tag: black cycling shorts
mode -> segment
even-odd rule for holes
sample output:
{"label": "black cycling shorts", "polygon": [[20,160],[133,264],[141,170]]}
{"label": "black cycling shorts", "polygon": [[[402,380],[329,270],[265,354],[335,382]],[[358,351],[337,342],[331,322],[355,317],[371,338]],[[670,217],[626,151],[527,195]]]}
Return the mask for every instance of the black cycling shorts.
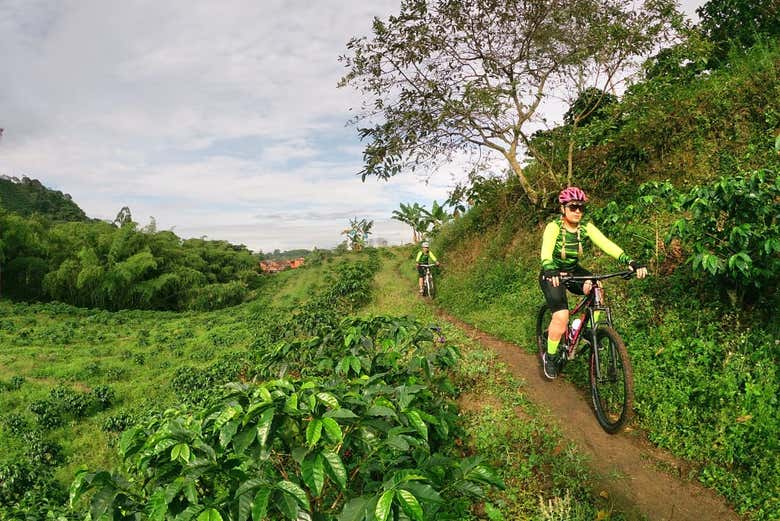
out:
{"label": "black cycling shorts", "polygon": [[[546,302],[552,313],[563,310],[568,310],[568,304],[566,292],[567,289],[573,293],[580,295],[584,295],[584,281],[570,281],[565,284],[561,284],[557,287],[553,287],[551,283],[544,277],[544,269],[539,274],[539,281],[540,287],[545,297]],[[584,276],[591,275],[591,272],[577,265],[574,269],[568,272],[570,275],[579,276]]]}
{"label": "black cycling shorts", "polygon": [[423,266],[418,266],[417,268],[419,277],[422,278],[426,275],[425,274],[426,268]]}

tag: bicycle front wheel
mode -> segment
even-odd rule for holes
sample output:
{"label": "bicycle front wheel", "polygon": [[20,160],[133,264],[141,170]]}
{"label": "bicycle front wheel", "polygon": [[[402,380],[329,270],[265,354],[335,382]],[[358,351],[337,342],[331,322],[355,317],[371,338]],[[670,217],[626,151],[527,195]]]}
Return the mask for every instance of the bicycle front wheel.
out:
{"label": "bicycle front wheel", "polygon": [[612,328],[601,324],[595,331],[595,344],[592,348],[590,360],[590,382],[594,411],[599,423],[606,432],[614,434],[620,431],[631,418],[633,402],[633,377],[627,350],[623,341],[617,332]]}
{"label": "bicycle front wheel", "polygon": [[433,279],[432,275],[428,274],[426,278],[427,284],[427,291],[429,298],[433,299],[435,296],[435,288]]}

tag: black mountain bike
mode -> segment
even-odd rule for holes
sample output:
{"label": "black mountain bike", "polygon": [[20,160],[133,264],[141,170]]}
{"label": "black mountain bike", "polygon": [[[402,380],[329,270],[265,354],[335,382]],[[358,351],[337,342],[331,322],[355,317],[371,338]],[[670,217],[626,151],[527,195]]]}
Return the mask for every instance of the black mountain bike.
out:
{"label": "black mountain bike", "polygon": [[432,299],[435,297],[436,292],[432,273],[431,268],[435,266],[435,264],[420,264],[419,266],[425,268],[423,279],[423,297],[428,297]]}
{"label": "black mountain bike", "polygon": [[[560,276],[561,285],[571,281],[590,281],[594,283],[589,295],[583,297],[570,312],[570,320],[565,333],[561,339],[557,361],[559,372],[581,351],[589,351],[589,377],[592,401],[595,414],[601,427],[610,434],[618,433],[630,419],[632,413],[633,393],[633,382],[632,371],[625,343],[613,327],[611,311],[604,301],[604,290],[599,281],[615,277],[622,277],[628,280],[633,274],[633,270],[603,275],[577,276]],[[547,348],[547,331],[552,315],[545,303],[538,311],[536,325],[537,344],[541,363]],[[594,311],[601,311],[598,325],[594,321]]]}

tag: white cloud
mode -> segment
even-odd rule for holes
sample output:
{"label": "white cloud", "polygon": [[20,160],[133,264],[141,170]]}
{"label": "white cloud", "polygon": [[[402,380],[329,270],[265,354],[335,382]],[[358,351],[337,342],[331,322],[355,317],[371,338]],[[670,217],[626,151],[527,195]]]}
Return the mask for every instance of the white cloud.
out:
{"label": "white cloud", "polygon": [[3,0],[0,4],[1,63],[0,126],[6,129],[0,145],[0,174],[38,178],[47,185],[71,194],[90,216],[112,219],[121,206],[129,205],[140,222],[153,215],[161,229],[174,227],[179,234],[240,241],[254,248],[333,246],[351,216],[375,219],[375,234],[394,242],[407,239],[408,230],[388,217],[400,202],[441,202],[465,170],[465,159],[457,158],[426,180],[418,175],[399,175],[388,183],[371,179],[360,183],[362,148],[353,129],[344,130],[350,107],[359,105],[357,92],[335,87],[344,70],[337,60],[351,37],[369,32],[373,15],[385,16],[398,11],[399,0],[322,0],[315,2],[300,0],[233,0],[221,3],[186,0],[129,0],[117,3],[100,0]]}

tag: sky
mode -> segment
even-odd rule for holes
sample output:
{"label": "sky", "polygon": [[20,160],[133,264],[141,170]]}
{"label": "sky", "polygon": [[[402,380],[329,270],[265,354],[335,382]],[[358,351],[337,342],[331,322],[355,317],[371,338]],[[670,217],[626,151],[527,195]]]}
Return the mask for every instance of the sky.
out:
{"label": "sky", "polygon": [[[355,128],[345,124],[362,101],[353,89],[336,87],[345,70],[338,60],[350,38],[369,33],[373,17],[385,18],[398,12],[400,0],[231,0],[223,2],[192,0],[0,0],[0,158],[0,175],[39,179],[45,186],[68,193],[90,217],[113,220],[121,208],[128,205],[135,221],[145,226],[154,217],[158,230],[171,229],[181,237],[203,237],[243,244],[255,251],[332,248],[345,238],[341,233],[354,217],[374,220],[373,236],[397,245],[411,240],[410,228],[389,218],[401,203],[444,201],[450,188],[465,175],[456,164],[435,173],[401,174],[386,182],[370,178],[361,183],[362,147]],[[680,6],[692,19],[702,0],[685,0]]]}

